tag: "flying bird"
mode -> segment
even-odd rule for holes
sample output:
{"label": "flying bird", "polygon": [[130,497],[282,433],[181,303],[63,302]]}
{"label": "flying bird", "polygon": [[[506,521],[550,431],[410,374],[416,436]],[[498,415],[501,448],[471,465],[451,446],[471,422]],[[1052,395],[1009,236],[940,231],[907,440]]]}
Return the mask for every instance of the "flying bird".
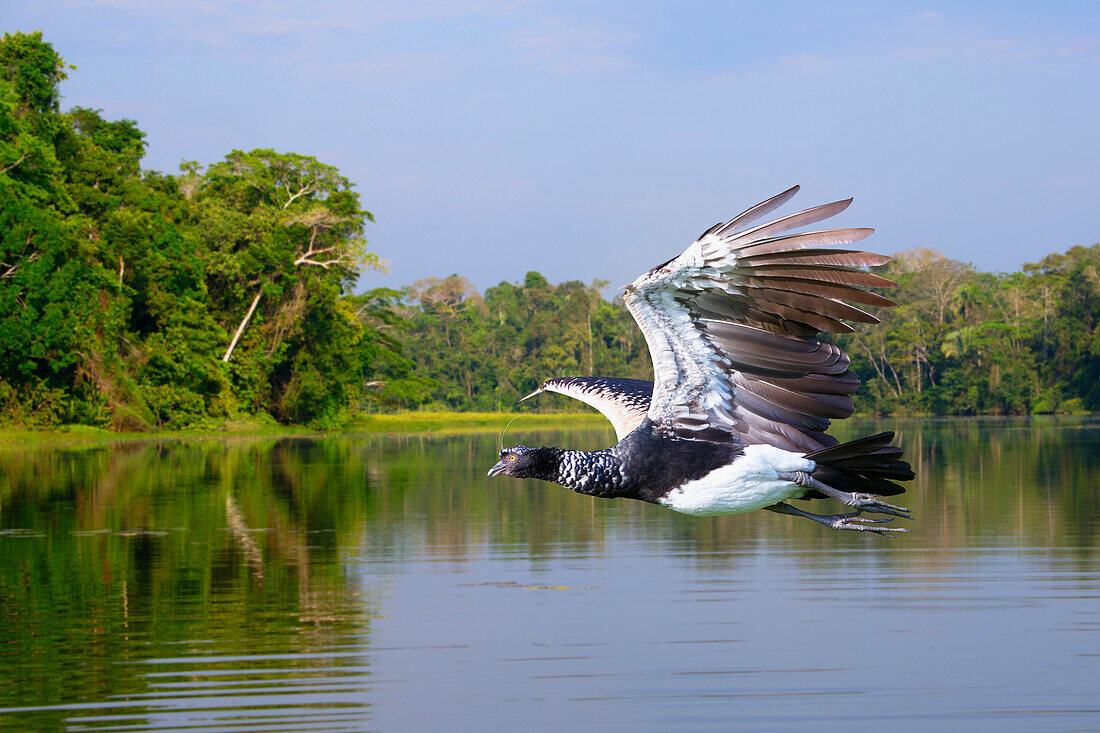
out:
{"label": "flying bird", "polygon": [[[883,265],[889,257],[842,247],[870,236],[872,228],[851,228],[793,232],[844,212],[853,199],[829,203],[750,227],[791,199],[800,189],[796,186],[708,229],[681,254],[643,274],[625,289],[624,302],[646,338],[656,381],[595,377],[552,378],[523,400],[544,392],[563,393],[596,408],[612,423],[619,443],[609,448],[592,452],[520,445],[503,449],[488,475],[543,479],[594,497],[637,499],[691,515],[742,513],[759,509],[807,518],[835,529],[889,533],[909,530],[881,526],[897,517],[911,519],[910,510],[881,500],[905,491],[898,483],[915,477],[890,431],[843,443],[827,433],[831,420],[850,417],[859,381],[842,349],[818,336],[823,332],[852,332],[846,321],[877,323],[879,319],[854,305],[893,306],[894,302],[866,288],[895,287],[896,283],[861,268]],[[816,514],[790,504],[789,499],[837,499],[850,509],[841,514]]]}

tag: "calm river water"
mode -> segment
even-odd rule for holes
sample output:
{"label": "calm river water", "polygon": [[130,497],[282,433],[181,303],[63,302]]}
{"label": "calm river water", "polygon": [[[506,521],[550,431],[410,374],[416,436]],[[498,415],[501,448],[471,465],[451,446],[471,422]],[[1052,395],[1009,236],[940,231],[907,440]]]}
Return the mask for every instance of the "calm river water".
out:
{"label": "calm river water", "polygon": [[[903,500],[919,517],[901,539],[831,531],[805,520],[765,513],[698,519],[640,503],[596,501],[547,484],[484,476],[495,460],[497,434],[404,438],[345,434],[317,439],[231,439],[0,449],[0,728],[13,730],[388,731],[610,731],[847,730],[869,726],[894,730],[1100,731],[1100,421],[863,422],[839,427],[842,439],[881,428],[896,428],[919,477]],[[593,448],[614,442],[611,430],[525,433],[520,420],[508,434],[519,442]]]}

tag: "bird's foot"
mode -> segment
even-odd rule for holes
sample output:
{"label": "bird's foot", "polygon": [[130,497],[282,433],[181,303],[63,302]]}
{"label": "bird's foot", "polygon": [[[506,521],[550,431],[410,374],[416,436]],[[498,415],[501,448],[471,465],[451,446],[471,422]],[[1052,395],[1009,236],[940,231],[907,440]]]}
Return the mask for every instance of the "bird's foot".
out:
{"label": "bird's foot", "polygon": [[857,510],[856,515],[863,511],[890,515],[908,519],[913,519],[908,508],[894,505],[881,501],[879,497],[873,494],[854,492],[845,492],[829,486],[814,478],[806,472],[799,471],[790,473],[780,473],[780,477],[802,487],[816,490]]}
{"label": "bird's foot", "polygon": [[894,521],[891,519],[862,517],[858,511],[849,514],[833,515],[825,517],[832,520],[828,525],[834,529],[841,530],[866,531],[889,537],[891,533],[902,533],[912,531],[906,528],[874,526]]}
{"label": "bird's foot", "polygon": [[889,537],[896,533],[910,532],[904,528],[885,527],[877,526],[894,521],[890,519],[878,519],[862,517],[859,511],[845,514],[829,515],[823,515],[813,514],[784,503],[779,503],[764,508],[777,513],[803,517],[837,530],[846,530],[870,532],[883,536]]}
{"label": "bird's foot", "polygon": [[835,496],[842,502],[858,510],[891,515],[908,519],[913,519],[908,508],[894,505],[881,501],[878,497],[871,494],[838,492],[836,493],[847,496]]}

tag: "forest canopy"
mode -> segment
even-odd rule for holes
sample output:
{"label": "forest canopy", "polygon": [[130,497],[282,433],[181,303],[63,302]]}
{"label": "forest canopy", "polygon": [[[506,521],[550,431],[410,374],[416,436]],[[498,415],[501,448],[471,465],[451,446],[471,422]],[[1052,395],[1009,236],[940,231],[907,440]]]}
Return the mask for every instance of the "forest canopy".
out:
{"label": "forest canopy", "polygon": [[[620,299],[606,300],[607,281],[550,283],[538,271],[480,292],[461,275],[425,279],[402,288],[354,292],[359,274],[384,263],[367,245],[364,231],[373,218],[341,171],[308,155],[270,150],[234,151],[207,165],[185,160],[176,175],[142,169],[146,138],[135,120],[109,120],[100,109],[60,109],[60,85],[71,69],[40,33],[13,33],[0,43],[0,423],[24,427],[84,424],[131,430],[216,425],[243,418],[335,428],[362,411],[417,409],[504,411],[548,377],[588,374],[651,378],[647,345]],[[958,415],[1075,412],[1100,408],[1100,244],[1050,255],[1011,274],[984,273],[926,247],[907,250],[877,272],[897,281],[895,309],[872,309],[883,322],[837,337],[863,382],[856,404],[864,413]],[[543,402],[551,409],[568,404],[551,397]]]}
{"label": "forest canopy", "polygon": [[286,423],[337,424],[362,402],[368,380],[381,378],[415,392],[422,381],[408,376],[413,368],[376,322],[390,317],[376,312],[380,295],[347,296],[362,269],[380,267],[382,261],[367,248],[363,226],[372,219],[348,180],[334,167],[309,156],[268,150],[234,151],[207,167],[185,161],[178,176],[141,170],[145,135],[133,120],[108,121],[99,110],[79,108],[60,112],[58,87],[69,67],[40,34],[14,33],[0,41],[0,320],[0,405],[5,423],[23,425],[79,423],[135,430],[200,424],[243,416],[267,416]]}

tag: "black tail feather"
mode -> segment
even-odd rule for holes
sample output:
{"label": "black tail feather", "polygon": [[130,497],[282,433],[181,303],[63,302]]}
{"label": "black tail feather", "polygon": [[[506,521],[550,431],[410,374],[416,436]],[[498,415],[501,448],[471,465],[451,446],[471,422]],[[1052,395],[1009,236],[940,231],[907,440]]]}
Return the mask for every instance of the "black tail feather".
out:
{"label": "black tail feather", "polygon": [[[902,459],[903,449],[890,444],[894,437],[892,430],[829,447],[805,456],[819,464],[813,475],[824,483],[844,491],[869,493],[881,496],[889,496],[904,493],[905,489],[893,481],[907,481],[916,478],[911,465]],[[820,494],[813,492],[807,494],[806,498],[821,498]]]}

